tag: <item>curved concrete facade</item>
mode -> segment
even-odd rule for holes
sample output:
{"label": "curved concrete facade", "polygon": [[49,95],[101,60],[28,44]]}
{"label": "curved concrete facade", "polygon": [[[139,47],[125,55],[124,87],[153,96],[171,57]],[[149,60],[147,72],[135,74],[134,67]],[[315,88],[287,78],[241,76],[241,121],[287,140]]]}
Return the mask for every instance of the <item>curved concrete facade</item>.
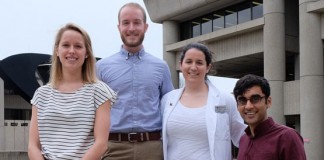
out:
{"label": "curved concrete facade", "polygon": [[[323,67],[323,38],[320,34],[324,32],[323,22],[321,19],[322,13],[311,9],[312,6],[318,7],[323,6],[320,8],[324,9],[324,5],[323,1],[313,1],[307,0],[305,1],[300,1],[299,5],[300,23],[300,93],[301,117],[301,132],[303,137],[307,139],[307,143],[305,145],[308,159],[323,159],[324,155],[324,123],[324,106],[323,108],[324,100],[323,96],[324,94]],[[320,121],[320,124],[315,123]]]}
{"label": "curved concrete facade", "polygon": [[178,61],[181,48],[187,44],[193,42],[204,42],[215,53],[213,61],[213,70],[211,74],[217,76],[226,77],[239,78],[246,74],[251,73],[266,77],[269,81],[272,89],[273,105],[269,111],[269,113],[277,122],[291,126],[301,133],[305,141],[305,148],[308,159],[323,159],[324,155],[324,106],[324,80],[323,76],[324,68],[323,48],[324,30],[324,1],[311,0],[289,1],[274,0],[274,1],[263,0],[263,17],[188,39],[180,41],[179,36],[181,31],[180,27],[180,23],[202,16],[213,10],[218,10],[243,1],[225,0],[202,0],[192,1],[152,0],[144,0],[145,5],[152,21],[163,25],[163,38],[164,58],[168,63],[172,73],[173,83],[178,81]]}
{"label": "curved concrete facade", "polygon": [[49,67],[43,68],[42,64],[49,62],[51,56],[47,54],[29,53],[25,53],[23,54],[18,54],[10,56],[0,61],[0,159],[28,159],[27,154],[28,141],[31,106],[30,101],[35,91],[40,85],[40,79],[48,81],[49,72],[48,71]]}
{"label": "curved concrete facade", "polygon": [[283,84],[285,80],[285,57],[286,59],[285,50],[285,28],[284,5],[284,1],[278,0],[280,1],[270,1],[264,0],[264,15],[265,23],[263,31],[264,31],[264,45],[264,77],[267,78],[272,89],[272,108],[268,112],[278,123],[285,124],[283,104]]}

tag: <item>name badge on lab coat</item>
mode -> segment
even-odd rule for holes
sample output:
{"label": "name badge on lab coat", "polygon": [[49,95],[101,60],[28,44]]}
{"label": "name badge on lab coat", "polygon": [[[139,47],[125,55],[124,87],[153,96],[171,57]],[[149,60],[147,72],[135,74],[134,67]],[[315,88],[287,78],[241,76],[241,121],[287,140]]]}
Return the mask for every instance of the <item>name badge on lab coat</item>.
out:
{"label": "name badge on lab coat", "polygon": [[225,105],[221,105],[219,106],[215,106],[215,112],[217,113],[221,113],[222,114],[226,112],[226,106]]}

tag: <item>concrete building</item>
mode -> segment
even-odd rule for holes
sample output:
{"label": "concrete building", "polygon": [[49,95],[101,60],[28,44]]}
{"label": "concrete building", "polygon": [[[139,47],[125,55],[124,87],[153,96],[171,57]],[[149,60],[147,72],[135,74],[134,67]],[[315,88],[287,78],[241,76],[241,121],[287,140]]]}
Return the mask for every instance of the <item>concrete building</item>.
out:
{"label": "concrete building", "polygon": [[[193,0],[189,1],[161,0],[143,0],[152,21],[163,25],[163,44],[164,52],[163,57],[169,64],[175,86],[179,86],[179,67],[178,63],[181,48],[191,42],[203,42],[214,52],[213,69],[209,74],[224,77],[239,78],[246,74],[251,73],[266,77],[269,81],[272,89],[273,105],[269,113],[276,121],[294,128],[299,131],[304,138],[307,158],[311,160],[323,159],[324,155],[324,106],[324,81],[323,77],[324,65],[323,47],[324,29],[324,0],[318,0],[226,0]],[[16,158],[21,153],[26,155],[29,119],[31,107],[28,98],[34,89],[23,91],[18,88],[33,86],[29,83],[21,86],[9,84],[6,76],[2,75],[0,79],[0,159],[6,159],[13,154]],[[32,84],[36,84],[37,77],[35,67],[32,73],[34,77]],[[19,76],[24,78],[12,78],[22,80],[26,82],[31,82],[23,75]],[[30,60],[25,57],[22,62]],[[19,69],[20,73],[22,71],[28,67]],[[18,111],[20,116],[16,118]]]}
{"label": "concrete building", "polygon": [[163,24],[163,57],[170,67],[174,84],[178,87],[179,73],[179,57],[181,48],[191,42],[203,42],[214,52],[213,69],[211,75],[226,77],[239,78],[246,74],[250,73],[263,76],[269,80],[272,90],[273,104],[269,114],[278,122],[293,127],[300,132],[305,140],[305,148],[308,159],[315,160],[324,158],[324,105],[323,52],[324,24],[324,0],[310,0],[237,0],[204,0],[186,1],[164,0],[143,0],[152,22]]}
{"label": "concrete building", "polygon": [[25,54],[19,54],[8,57],[0,61],[0,160],[17,159],[21,160],[28,159],[27,152],[28,148],[29,127],[31,115],[31,104],[29,103],[36,89],[41,85],[48,81],[48,72],[49,68],[48,65],[42,65],[48,63],[50,59],[50,55],[44,54],[27,53]]}

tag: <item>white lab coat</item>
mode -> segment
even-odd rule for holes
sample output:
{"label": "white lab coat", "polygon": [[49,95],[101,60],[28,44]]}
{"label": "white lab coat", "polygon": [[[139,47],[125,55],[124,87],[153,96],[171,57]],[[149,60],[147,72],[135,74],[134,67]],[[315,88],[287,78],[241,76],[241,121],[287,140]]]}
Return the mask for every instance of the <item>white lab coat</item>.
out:
{"label": "white lab coat", "polygon": [[[231,139],[235,146],[238,146],[240,138],[244,133],[244,129],[247,127],[244,123],[237,109],[236,102],[233,95],[219,91],[214,85],[207,81],[209,88],[208,95],[208,99],[206,111],[206,121],[207,131],[211,160],[232,160],[231,147]],[[166,135],[166,127],[167,121],[171,113],[174,109],[178,102],[183,92],[184,88],[180,88],[172,91],[166,94],[163,98],[161,102],[161,112],[163,115],[162,136],[163,140],[163,147],[164,159],[167,160],[167,144],[173,142],[168,142],[168,139]]]}

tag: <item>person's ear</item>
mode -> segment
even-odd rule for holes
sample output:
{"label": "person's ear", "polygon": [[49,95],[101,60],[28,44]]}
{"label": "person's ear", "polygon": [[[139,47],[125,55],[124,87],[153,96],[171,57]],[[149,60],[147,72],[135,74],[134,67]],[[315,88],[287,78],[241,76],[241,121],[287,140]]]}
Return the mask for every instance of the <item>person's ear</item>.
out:
{"label": "person's ear", "polygon": [[120,24],[118,24],[117,27],[119,32],[121,32],[120,28]]}
{"label": "person's ear", "polygon": [[207,70],[206,74],[209,73],[210,70],[212,66],[210,63],[207,68]]}
{"label": "person's ear", "polygon": [[267,105],[266,103],[267,106],[265,107],[270,108],[272,104],[272,99],[270,95],[267,99]]}
{"label": "person's ear", "polygon": [[144,32],[145,34],[149,26],[146,22],[144,25],[145,29],[144,28]]}

